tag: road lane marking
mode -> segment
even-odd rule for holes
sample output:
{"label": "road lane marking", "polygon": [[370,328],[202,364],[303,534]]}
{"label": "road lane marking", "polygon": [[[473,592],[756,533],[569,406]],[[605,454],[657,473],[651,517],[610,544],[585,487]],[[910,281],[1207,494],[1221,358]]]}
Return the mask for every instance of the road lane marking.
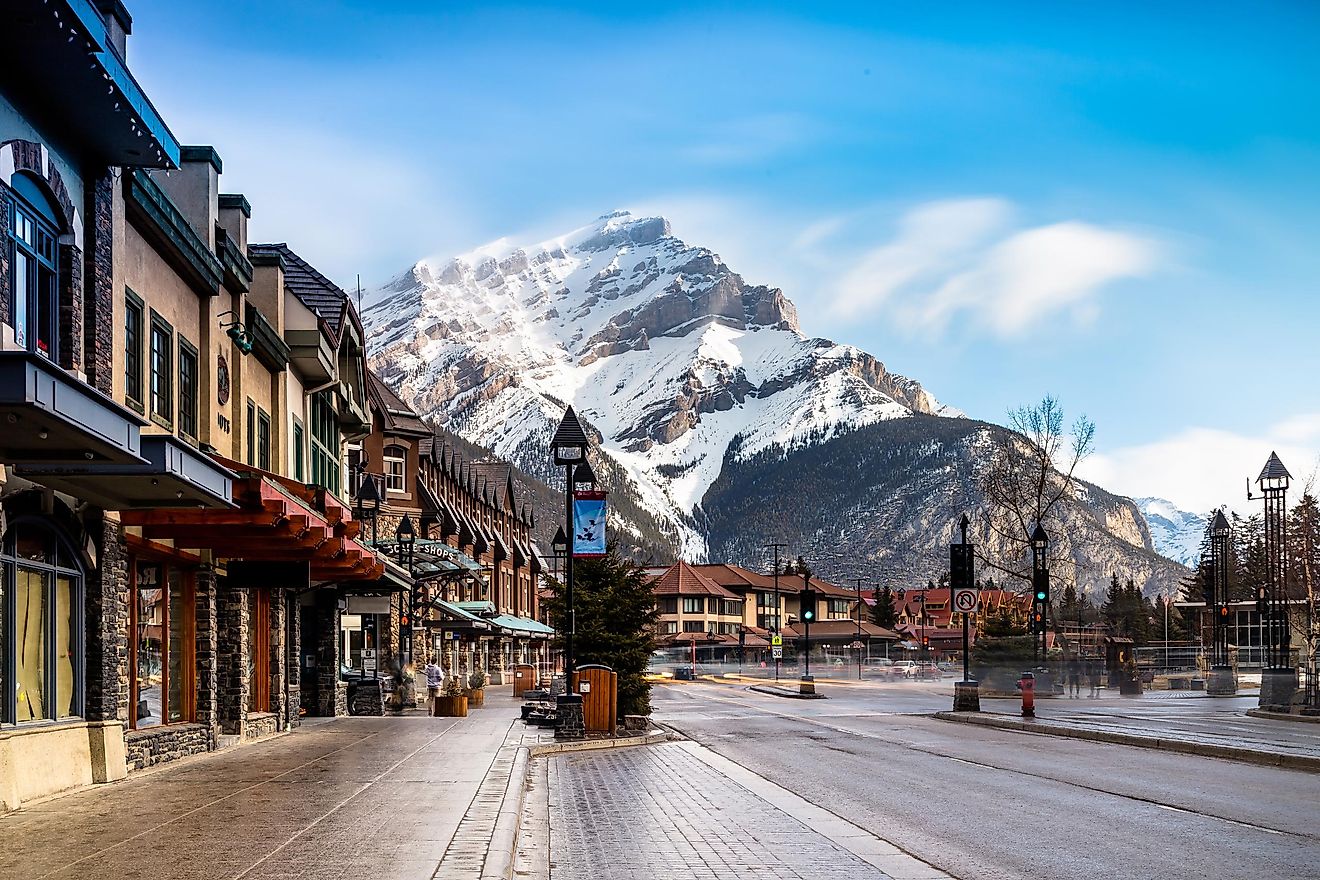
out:
{"label": "road lane marking", "polygon": [[[1282,835],[1313,839],[1314,835],[1265,827],[1213,814],[1176,807],[1151,799],[1113,791],[1030,771],[967,760],[935,749],[919,742],[902,742],[887,738],[876,733],[854,730],[822,722],[816,718],[791,714],[763,707],[754,703],[727,699],[707,694],[705,698],[716,700],[785,719],[809,724],[847,735],[878,740],[924,754],[990,770],[1022,776],[1028,776],[1101,794],[1237,825],[1275,835]],[[1030,736],[1049,736],[1049,734],[1026,732]]]}

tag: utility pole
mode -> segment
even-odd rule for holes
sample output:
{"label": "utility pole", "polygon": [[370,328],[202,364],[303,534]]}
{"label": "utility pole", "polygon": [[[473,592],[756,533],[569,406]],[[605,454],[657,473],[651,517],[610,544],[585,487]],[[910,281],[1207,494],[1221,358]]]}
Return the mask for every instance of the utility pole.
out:
{"label": "utility pole", "polygon": [[859,577],[853,579],[855,583],[856,601],[856,615],[857,667],[858,681],[862,680],[862,645],[861,641],[862,631],[862,624],[861,619],[862,609],[861,586],[864,579]]}

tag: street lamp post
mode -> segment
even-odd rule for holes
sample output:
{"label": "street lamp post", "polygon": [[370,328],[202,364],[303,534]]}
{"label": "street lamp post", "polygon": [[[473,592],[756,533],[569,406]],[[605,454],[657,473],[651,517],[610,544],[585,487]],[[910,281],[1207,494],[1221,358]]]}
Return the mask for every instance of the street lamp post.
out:
{"label": "street lamp post", "polygon": [[356,497],[357,517],[359,521],[371,524],[372,534],[371,542],[374,546],[378,542],[377,523],[382,504],[382,500],[373,475],[364,472]]}
{"label": "street lamp post", "polygon": [[1211,562],[1210,583],[1206,591],[1207,607],[1211,616],[1212,634],[1211,668],[1207,683],[1207,693],[1216,696],[1234,695],[1236,691],[1236,680],[1228,658],[1227,645],[1227,621],[1229,597],[1228,587],[1229,543],[1231,539],[1231,527],[1222,510],[1218,510],[1212,522],[1211,529]]}
{"label": "street lamp post", "polygon": [[[1030,538],[1032,551],[1033,573],[1032,581],[1033,591],[1033,625],[1038,622],[1039,642],[1033,640],[1035,657],[1039,660],[1046,655],[1046,629],[1049,601],[1049,583],[1048,552],[1049,538],[1042,525],[1038,523]],[[1038,620],[1036,614],[1037,610],[1039,614]]]}
{"label": "street lamp post", "polygon": [[[565,566],[565,560],[568,549],[568,544],[563,525],[559,525],[552,541],[552,549],[555,560],[554,569],[556,578],[564,578]],[[549,675],[553,678],[554,670],[553,661],[550,665]],[[562,648],[561,650],[560,660],[562,660]]]}
{"label": "street lamp post", "polygon": [[565,602],[567,621],[564,656],[565,693],[557,700],[557,717],[556,738],[577,739],[584,737],[581,697],[575,692],[573,677],[575,670],[574,640],[576,625],[575,616],[573,566],[573,500],[575,469],[585,464],[588,439],[572,407],[568,407],[551,440],[553,463],[565,468],[565,533],[568,540],[565,561]]}
{"label": "street lamp post", "polygon": [[[1286,492],[1290,484],[1291,475],[1276,454],[1272,452],[1257,481],[1264,498],[1264,540],[1267,569],[1266,584],[1260,588],[1257,604],[1263,618],[1266,637],[1266,667],[1262,672],[1259,706],[1287,711],[1297,687],[1295,670],[1290,663],[1290,626],[1288,614],[1286,523]],[[1248,484],[1248,500],[1254,499]]]}
{"label": "street lamp post", "polygon": [[[411,654],[411,629],[417,622],[410,620],[411,615],[416,613],[415,582],[412,582],[407,597],[401,599],[401,604],[398,663],[400,672],[404,669],[406,660]],[[400,563],[407,569],[411,582],[413,574],[413,553],[415,545],[416,533],[410,516],[406,515],[396,529],[395,535],[397,552]]]}
{"label": "street lamp post", "polygon": [[[779,579],[781,562],[780,561],[780,550],[788,545],[781,543],[771,543],[770,547],[774,548],[774,566],[773,575],[774,605],[772,621],[773,625],[771,628],[774,635],[781,635],[781,625]],[[779,680],[781,659],[773,656],[776,682]],[[772,654],[775,652],[772,646]]]}
{"label": "street lamp post", "polygon": [[856,601],[856,630],[857,672],[859,682],[862,678],[862,623],[861,619],[862,611],[861,585],[864,578],[854,578],[855,583]]}

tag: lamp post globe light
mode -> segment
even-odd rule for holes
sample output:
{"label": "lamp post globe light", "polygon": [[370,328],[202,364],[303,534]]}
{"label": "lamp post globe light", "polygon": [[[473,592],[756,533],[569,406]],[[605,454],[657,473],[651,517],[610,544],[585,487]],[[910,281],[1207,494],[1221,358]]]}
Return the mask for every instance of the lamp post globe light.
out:
{"label": "lamp post globe light", "polygon": [[[574,639],[576,626],[575,615],[572,542],[569,537],[573,531],[573,499],[576,469],[586,464],[587,437],[571,405],[566,411],[551,440],[550,446],[554,464],[565,468],[564,478],[565,492],[565,516],[563,534],[566,548],[564,574],[565,604],[567,623],[564,639],[564,668],[565,692],[557,701],[556,738],[582,738],[584,734],[581,697],[575,692],[574,683],[575,662]],[[594,475],[587,465],[583,477],[594,483]]]}
{"label": "lamp post globe light", "polygon": [[369,523],[372,528],[372,543],[377,544],[377,521],[382,505],[382,500],[374,478],[371,474],[364,473],[355,501],[357,519],[365,523]]}

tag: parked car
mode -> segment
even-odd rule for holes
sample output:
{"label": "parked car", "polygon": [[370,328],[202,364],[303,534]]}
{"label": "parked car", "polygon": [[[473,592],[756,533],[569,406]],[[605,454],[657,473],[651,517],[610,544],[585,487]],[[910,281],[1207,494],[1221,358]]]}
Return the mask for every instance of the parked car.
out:
{"label": "parked car", "polygon": [[942,673],[938,665],[932,662],[922,662],[917,664],[916,677],[923,680],[937,680],[942,678]]}
{"label": "parked car", "polygon": [[892,667],[891,672],[892,677],[899,678],[917,678],[919,665],[917,661],[913,660],[901,660],[895,662]]}
{"label": "parked car", "polygon": [[894,677],[894,662],[887,658],[868,658],[863,661],[863,667],[866,673],[877,678],[890,678]]}

